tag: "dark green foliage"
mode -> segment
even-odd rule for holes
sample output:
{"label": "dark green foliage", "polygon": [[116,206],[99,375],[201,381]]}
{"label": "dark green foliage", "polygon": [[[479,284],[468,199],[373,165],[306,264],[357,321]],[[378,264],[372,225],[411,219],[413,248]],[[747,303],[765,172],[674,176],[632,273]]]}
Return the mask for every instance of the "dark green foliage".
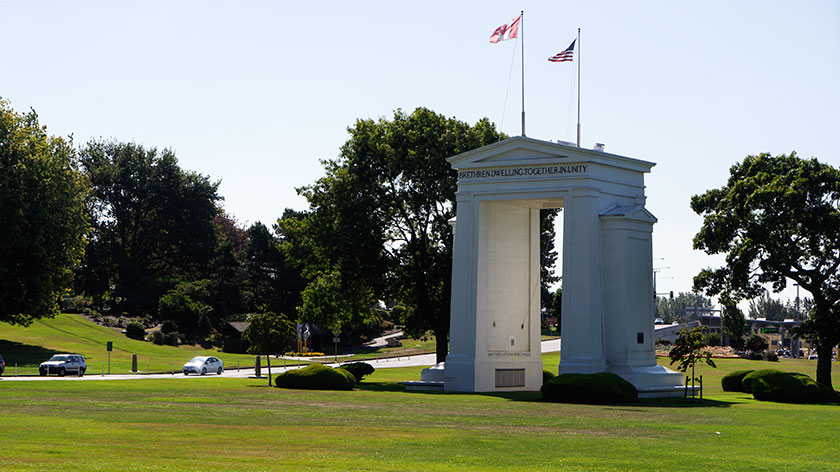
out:
{"label": "dark green foliage", "polygon": [[119,310],[131,313],[149,313],[156,309],[159,296],[173,287],[173,283],[160,283],[169,280],[196,280],[201,278],[213,256],[216,243],[214,218],[219,212],[216,204],[221,198],[217,193],[218,184],[199,174],[182,170],[172,150],[147,149],[138,144],[98,141],[91,141],[81,150],[80,162],[93,188],[88,206],[94,225],[94,233],[91,242],[92,250],[77,272],[80,288],[89,295],[100,295],[115,286],[113,295],[121,299]]}
{"label": "dark green foliage", "polygon": [[144,340],[145,336],[145,332],[144,328],[142,324],[136,321],[131,321],[126,327],[125,332],[126,336],[132,339],[140,340]]}
{"label": "dark green foliage", "polygon": [[768,350],[766,350],[762,353],[762,357],[764,361],[778,362],[779,359],[777,354]]}
{"label": "dark green foliage", "polygon": [[557,376],[556,375],[552,372],[547,370],[543,370],[543,383]]}
{"label": "dark green foliage", "polygon": [[180,336],[178,332],[172,332],[164,335],[164,344],[172,346],[178,346],[180,341]]}
{"label": "dark green foliage", "polygon": [[[341,148],[339,159],[324,162],[326,174],[314,184],[298,190],[310,203],[310,211],[302,218],[284,218],[278,225],[291,243],[295,257],[312,283],[335,288],[343,302],[343,316],[364,320],[375,314],[371,309],[371,300],[394,300],[405,306],[405,330],[417,338],[430,329],[435,332],[437,360],[443,362],[448,349],[452,251],[452,230],[448,222],[454,215],[457,177],[446,158],[498,141],[500,136],[492,123],[484,118],[473,126],[419,107],[409,115],[398,109],[391,120],[358,120],[348,131],[351,137]],[[310,307],[318,297],[310,297]]]}
{"label": "dark green foliage", "polygon": [[335,369],[318,363],[314,363],[304,368],[295,370],[291,370],[278,375],[275,380],[275,385],[280,388],[306,389],[317,390],[352,390],[355,384],[355,377],[349,372],[341,368]]}
{"label": "dark green foliage", "polygon": [[154,331],[152,334],[152,342],[157,345],[164,345],[165,343],[165,339],[166,335],[163,332],[159,331]]}
{"label": "dark green foliage", "polygon": [[174,321],[170,320],[164,320],[161,325],[161,329],[162,333],[166,334],[174,332],[178,330],[178,326],[177,325]]}
{"label": "dark green foliage", "polygon": [[708,366],[717,367],[712,359],[710,351],[702,355],[700,350],[707,345],[704,340],[704,335],[705,327],[700,326],[690,329],[692,330],[681,329],[679,336],[674,343],[674,346],[669,353],[670,364],[679,363],[678,370],[684,373],[690,368],[694,376],[694,367],[697,362],[701,360],[705,361]]}
{"label": "dark green foliage", "polygon": [[375,370],[373,366],[367,363],[363,362],[354,362],[341,365],[340,368],[345,370],[351,373],[354,377],[357,383],[361,382],[363,380],[364,376],[372,374]]}
{"label": "dark green foliage", "polygon": [[763,352],[765,350],[769,347],[767,340],[761,336],[753,332],[747,339],[745,345],[747,349],[757,353]]}
{"label": "dark green foliage", "polygon": [[753,372],[743,378],[743,384],[746,390],[758,400],[791,403],[833,403],[838,401],[837,395],[831,388],[816,382],[806,374],[784,372],[773,369],[766,369]]}
{"label": "dark green foliage", "polygon": [[88,190],[76,164],[72,141],[48,135],[34,111],[21,115],[12,110],[6,101],[0,100],[0,240],[0,321],[15,324],[28,325],[35,319],[54,316],[58,311],[60,298],[71,285],[71,268],[77,265],[83,256],[90,225],[85,213],[85,200]]}
{"label": "dark green foliage", "polygon": [[721,317],[722,331],[729,339],[729,345],[737,350],[743,349],[744,345],[743,337],[745,330],[744,328],[746,320],[742,311],[738,308],[736,304],[732,302],[728,302],[723,307]]}
{"label": "dark green foliage", "polygon": [[816,378],[819,383],[831,387],[831,350],[840,340],[840,237],[840,170],[815,159],[801,159],[794,154],[774,156],[765,153],[748,157],[730,168],[730,176],[725,186],[691,197],[691,208],[705,220],[694,240],[694,248],[710,254],[722,254],[727,257],[722,267],[704,269],[694,278],[694,289],[705,291],[707,295],[721,295],[725,302],[752,299],[765,293],[765,285],[771,285],[774,292],[782,291],[792,280],[812,295],[813,305],[810,316],[795,334],[813,341],[819,352]]}
{"label": "dark green foliage", "polygon": [[706,345],[711,346],[720,346],[722,341],[720,333],[714,332],[708,332],[704,337],[704,341]]}
{"label": "dark green foliage", "polygon": [[638,393],[633,385],[617,375],[610,373],[597,373],[595,374],[563,374],[550,379],[541,386],[542,400],[556,402],[598,404],[638,402]]}
{"label": "dark green foliage", "polygon": [[724,391],[728,391],[750,393],[745,390],[743,384],[743,378],[755,370],[737,370],[739,371],[734,371],[724,376],[721,381],[721,384]]}

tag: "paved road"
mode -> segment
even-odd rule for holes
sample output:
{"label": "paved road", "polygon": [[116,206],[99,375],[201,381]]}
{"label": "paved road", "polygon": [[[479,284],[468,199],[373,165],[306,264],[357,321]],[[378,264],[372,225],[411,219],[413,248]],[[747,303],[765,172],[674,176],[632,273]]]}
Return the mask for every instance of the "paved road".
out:
{"label": "paved road", "polygon": [[[69,375],[65,377],[49,376],[42,377],[38,376],[24,376],[12,377],[5,375],[0,378],[0,382],[7,381],[54,381],[58,380],[71,381],[110,380],[174,379],[203,379],[219,377],[228,378],[246,378],[255,376],[255,369],[225,370],[221,376],[210,374],[205,376],[193,375],[186,376],[179,372],[173,374],[114,374],[102,376],[101,374],[90,372],[83,377]],[[435,354],[423,354],[414,356],[369,360],[365,361],[377,369],[404,367],[430,366],[435,364]],[[272,363],[271,374],[275,375],[284,371],[299,368],[290,361],[286,362],[286,369],[281,359],[277,364]],[[560,339],[542,341],[541,346],[541,352],[551,352],[560,350]],[[268,371],[267,367],[263,366],[262,371],[263,376],[267,375]],[[325,365],[336,366],[337,364],[331,363]]]}

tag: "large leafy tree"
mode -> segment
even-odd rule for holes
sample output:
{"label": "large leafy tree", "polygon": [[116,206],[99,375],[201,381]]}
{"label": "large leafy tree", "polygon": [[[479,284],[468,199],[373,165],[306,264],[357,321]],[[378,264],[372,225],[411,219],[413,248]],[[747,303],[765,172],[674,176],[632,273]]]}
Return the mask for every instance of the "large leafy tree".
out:
{"label": "large leafy tree", "polygon": [[[338,284],[342,292],[358,299],[360,309],[372,310],[361,305],[371,289],[380,299],[400,302],[406,309],[405,325],[409,334],[419,335],[431,329],[436,336],[438,361],[443,361],[448,351],[449,313],[451,284],[452,233],[448,220],[454,216],[454,203],[457,178],[446,158],[499,140],[500,136],[491,123],[484,119],[473,125],[440,115],[424,108],[419,108],[409,114],[397,110],[391,120],[359,120],[348,130],[350,137],[342,147],[338,159],[325,162],[327,175],[313,185],[299,190],[310,202],[310,212],[298,229],[306,228],[307,236],[296,237],[311,247],[308,273],[311,278],[337,271]],[[331,286],[336,284],[335,276],[329,276]]]}
{"label": "large leafy tree", "polygon": [[729,302],[722,307],[721,320],[723,334],[728,337],[730,346],[737,349],[743,349],[744,345],[745,325],[746,319],[743,313],[735,303]]}
{"label": "large leafy tree", "polygon": [[196,280],[205,275],[216,244],[214,217],[219,213],[217,202],[222,198],[217,194],[218,183],[211,182],[208,177],[180,169],[173,151],[166,149],[161,152],[135,144],[106,141],[93,141],[81,150],[81,164],[93,187],[89,207],[94,222],[93,251],[81,271],[82,287],[87,294],[98,295],[111,286],[116,287],[114,295],[124,299],[122,310],[139,313],[153,311],[161,294],[173,286],[175,280]]}
{"label": "large leafy tree", "polygon": [[813,309],[801,332],[816,344],[819,355],[816,374],[818,382],[831,387],[831,351],[840,341],[840,225],[840,170],[814,159],[801,159],[794,154],[774,156],[765,153],[748,157],[730,169],[730,176],[725,186],[692,197],[691,208],[705,219],[701,229],[694,239],[694,247],[710,254],[726,254],[726,265],[720,268],[703,270],[694,280],[695,289],[704,289],[708,295],[723,294],[727,300],[751,299],[761,294],[769,284],[775,292],[781,291],[791,279],[813,296]]}
{"label": "large leafy tree", "polygon": [[258,355],[265,354],[269,373],[269,385],[271,385],[271,374],[270,355],[285,352],[295,337],[295,327],[284,314],[276,314],[272,312],[264,312],[251,317],[249,326],[242,335],[242,340],[250,344],[247,352]]}
{"label": "large leafy tree", "polygon": [[58,301],[70,284],[73,266],[77,265],[83,254],[89,227],[84,204],[87,188],[75,162],[75,155],[71,141],[48,135],[45,127],[40,124],[34,111],[24,114],[16,113],[5,100],[0,100],[0,220],[4,228],[0,233],[0,321],[27,326],[34,319],[54,315],[58,309]]}

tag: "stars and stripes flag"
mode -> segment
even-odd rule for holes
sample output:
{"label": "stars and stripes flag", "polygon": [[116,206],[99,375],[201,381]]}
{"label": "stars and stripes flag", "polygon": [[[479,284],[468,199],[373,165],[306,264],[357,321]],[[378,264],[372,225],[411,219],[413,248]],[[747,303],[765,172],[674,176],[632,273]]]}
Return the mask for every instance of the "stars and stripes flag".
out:
{"label": "stars and stripes flag", "polygon": [[553,62],[564,62],[573,61],[573,53],[576,41],[576,38],[567,49],[548,58],[548,61]]}
{"label": "stars and stripes flag", "polygon": [[518,36],[521,14],[511,21],[509,25],[505,24],[497,28],[490,37],[490,43],[497,43],[501,41],[517,38]]}

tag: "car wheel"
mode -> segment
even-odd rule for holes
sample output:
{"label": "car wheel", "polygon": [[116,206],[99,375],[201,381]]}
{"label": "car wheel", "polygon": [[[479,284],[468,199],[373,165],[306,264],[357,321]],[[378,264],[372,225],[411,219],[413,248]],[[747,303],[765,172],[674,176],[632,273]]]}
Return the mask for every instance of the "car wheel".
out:
{"label": "car wheel", "polygon": [[223,371],[223,370],[220,366],[217,372],[217,375],[222,375]]}
{"label": "car wheel", "polygon": [[47,371],[46,370],[42,370],[38,373],[40,373],[40,376],[45,376]]}
{"label": "car wheel", "polygon": [[183,373],[186,377],[188,374],[188,372],[184,371]]}
{"label": "car wheel", "polygon": [[206,375],[206,368],[202,368],[201,373],[202,377],[204,375]]}
{"label": "car wheel", "polygon": [[78,375],[79,377],[83,377],[85,373],[85,368],[80,368],[79,371]]}
{"label": "car wheel", "polygon": [[63,366],[59,371],[58,375],[62,377],[64,377],[66,374],[66,370]]}

